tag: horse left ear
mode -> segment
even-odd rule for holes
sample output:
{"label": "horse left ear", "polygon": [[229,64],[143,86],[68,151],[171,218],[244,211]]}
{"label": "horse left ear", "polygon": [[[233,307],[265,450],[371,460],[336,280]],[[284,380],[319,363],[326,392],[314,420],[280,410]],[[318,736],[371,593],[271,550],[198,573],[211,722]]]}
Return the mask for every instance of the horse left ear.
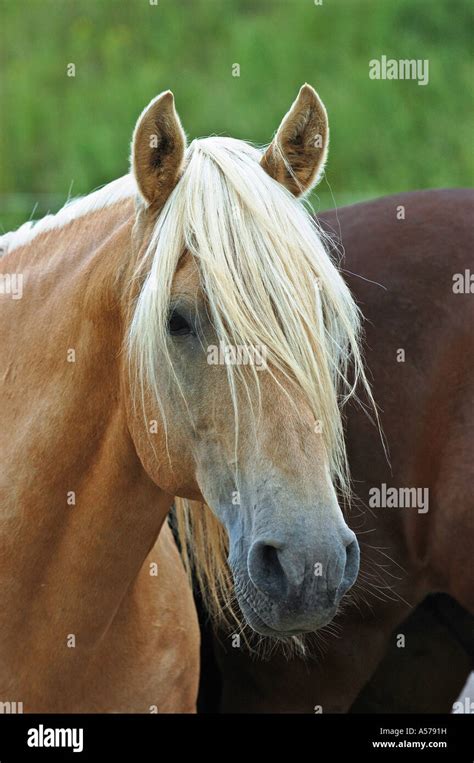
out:
{"label": "horse left ear", "polygon": [[310,85],[304,84],[300,90],[297,98],[284,118],[273,140],[261,160],[261,166],[268,174],[283,185],[297,197],[312,188],[318,181],[323,171],[328,149],[329,135],[327,112],[316,92]]}
{"label": "horse left ear", "polygon": [[134,132],[132,142],[132,162],[133,172],[139,189],[147,204],[155,210],[162,206],[177,183],[181,174],[186,146],[186,138],[174,105],[174,97],[171,91],[166,91],[152,100],[139,117]]}

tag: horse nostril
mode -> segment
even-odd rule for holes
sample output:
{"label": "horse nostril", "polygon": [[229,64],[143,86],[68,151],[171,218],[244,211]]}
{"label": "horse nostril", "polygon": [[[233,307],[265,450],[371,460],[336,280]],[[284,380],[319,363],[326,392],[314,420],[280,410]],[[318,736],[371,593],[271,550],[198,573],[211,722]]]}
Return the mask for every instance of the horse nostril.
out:
{"label": "horse nostril", "polygon": [[272,545],[265,544],[260,547],[260,553],[262,569],[263,573],[267,575],[273,574],[274,569],[282,568],[278,557],[278,551],[276,547]]}
{"label": "horse nostril", "polygon": [[281,545],[273,542],[255,541],[249,551],[248,564],[249,575],[255,587],[272,598],[280,597],[285,594],[287,584],[286,575],[279,557],[279,553],[281,550]]}
{"label": "horse nostril", "polygon": [[308,550],[296,544],[287,545],[272,539],[257,539],[250,547],[247,560],[249,577],[255,588],[275,602],[299,602],[305,600],[313,604],[317,600],[322,607],[335,606],[357,578],[359,563],[359,547],[355,536],[352,532],[343,539],[339,539],[337,544],[330,545],[319,550],[325,560],[323,566],[327,573],[320,577],[308,572]]}
{"label": "horse nostril", "polygon": [[359,566],[359,561],[360,555],[359,546],[356,538],[353,539],[346,548],[346,561],[343,578],[339,591],[341,597],[354,583],[357,577]]}

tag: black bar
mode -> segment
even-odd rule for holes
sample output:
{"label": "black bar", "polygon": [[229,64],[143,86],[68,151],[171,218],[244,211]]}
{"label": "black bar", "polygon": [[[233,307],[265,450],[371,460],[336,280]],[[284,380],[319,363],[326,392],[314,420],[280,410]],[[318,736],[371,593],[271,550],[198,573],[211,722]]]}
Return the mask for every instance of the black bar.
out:
{"label": "black bar", "polygon": [[[132,762],[144,760],[157,761],[172,760],[175,754],[181,759],[188,750],[190,762],[203,755],[224,760],[235,755],[241,760],[254,759],[257,750],[262,749],[267,761],[274,750],[282,757],[286,749],[292,763],[307,758],[312,763],[318,760],[350,761],[358,753],[363,761],[369,756],[380,760],[397,758],[397,752],[406,758],[408,752],[419,761],[442,760],[471,763],[474,759],[473,730],[473,715],[197,715],[193,716],[167,715],[22,715],[0,715],[0,763],[14,763],[26,761],[102,761],[125,760]],[[68,743],[77,747],[77,753],[70,747],[28,747],[28,738],[32,742]],[[81,751],[79,729],[83,729],[83,747]]]}

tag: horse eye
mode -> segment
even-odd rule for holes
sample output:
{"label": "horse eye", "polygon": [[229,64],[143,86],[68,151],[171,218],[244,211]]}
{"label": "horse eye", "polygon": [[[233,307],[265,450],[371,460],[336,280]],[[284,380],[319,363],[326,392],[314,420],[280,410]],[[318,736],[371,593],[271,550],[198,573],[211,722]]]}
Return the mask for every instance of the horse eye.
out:
{"label": "horse eye", "polygon": [[175,310],[169,317],[168,326],[168,330],[171,336],[184,336],[188,335],[192,333],[192,329],[186,319]]}

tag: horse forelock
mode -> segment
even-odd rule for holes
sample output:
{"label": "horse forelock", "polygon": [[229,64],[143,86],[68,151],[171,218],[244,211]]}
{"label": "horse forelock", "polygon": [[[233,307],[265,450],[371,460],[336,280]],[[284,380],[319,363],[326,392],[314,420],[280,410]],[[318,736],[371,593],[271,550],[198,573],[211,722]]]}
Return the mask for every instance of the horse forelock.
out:
{"label": "horse forelock", "polygon": [[[133,351],[140,368],[139,376],[159,394],[155,371],[158,351],[167,351],[167,321],[174,277],[185,250],[190,253],[199,269],[202,291],[220,341],[226,345],[264,347],[268,367],[277,369],[303,390],[321,427],[333,476],[344,491],[348,487],[340,410],[342,402],[352,395],[358,376],[364,379],[359,347],[359,312],[337,268],[325,250],[321,232],[303,201],[295,198],[261,169],[259,162],[262,152],[245,142],[229,138],[212,137],[194,141],[188,149],[184,173],[159,215],[140,268],[145,268],[147,274],[137,302],[129,333],[129,351]],[[231,388],[241,370],[238,366],[227,366]]]}

